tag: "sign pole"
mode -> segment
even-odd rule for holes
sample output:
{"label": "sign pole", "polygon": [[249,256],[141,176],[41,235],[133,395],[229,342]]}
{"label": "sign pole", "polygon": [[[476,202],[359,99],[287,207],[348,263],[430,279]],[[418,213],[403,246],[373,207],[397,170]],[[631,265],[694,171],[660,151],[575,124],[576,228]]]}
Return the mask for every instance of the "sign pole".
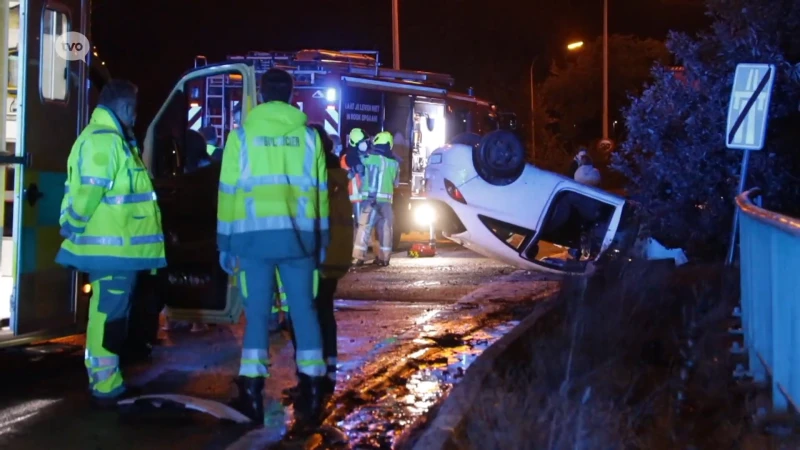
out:
{"label": "sign pole", "polygon": [[[733,222],[732,230],[728,252],[726,260],[726,264],[730,266],[733,264],[737,234],[739,213],[738,208],[735,208]],[[745,187],[749,163],[750,155],[751,151],[745,149],[743,157],[740,176],[739,185],[737,191],[737,196],[743,192]]]}
{"label": "sign pole", "polygon": [[[752,151],[758,151],[764,148],[768,120],[769,104],[775,77],[776,67],[770,64],[757,64],[741,63],[736,66],[729,105],[725,137],[727,149],[744,150],[738,187],[736,195],[743,193],[746,185],[750,157]],[[739,208],[734,204],[734,213],[732,231],[726,259],[726,265],[732,265],[734,260],[739,220]]]}

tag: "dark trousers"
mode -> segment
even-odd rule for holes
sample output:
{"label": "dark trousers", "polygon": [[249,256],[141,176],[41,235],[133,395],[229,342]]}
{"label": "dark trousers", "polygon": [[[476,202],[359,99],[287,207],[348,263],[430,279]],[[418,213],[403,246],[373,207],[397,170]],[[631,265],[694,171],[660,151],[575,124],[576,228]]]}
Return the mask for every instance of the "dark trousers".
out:
{"label": "dark trousers", "polygon": [[157,343],[160,313],[163,308],[163,300],[159,294],[157,277],[147,272],[140,272],[132,297],[128,326],[128,334],[126,342],[126,350],[136,353],[149,345],[153,345]]}
{"label": "dark trousers", "polygon": [[[330,376],[335,376],[336,372],[336,359],[338,355],[337,346],[337,328],[334,310],[334,297],[338,284],[338,279],[331,279],[321,278],[319,281],[319,287],[317,295],[315,299],[315,305],[322,333],[323,349],[323,357],[326,361],[328,374]],[[295,361],[297,347],[293,327],[289,327],[291,338],[295,353]],[[291,320],[291,309],[289,312],[289,320]]]}

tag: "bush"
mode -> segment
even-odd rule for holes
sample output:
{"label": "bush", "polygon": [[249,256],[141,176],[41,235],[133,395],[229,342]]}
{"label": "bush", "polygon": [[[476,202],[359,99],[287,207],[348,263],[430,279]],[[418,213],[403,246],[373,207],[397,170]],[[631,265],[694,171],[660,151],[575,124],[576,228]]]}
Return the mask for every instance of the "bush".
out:
{"label": "bush", "polygon": [[[494,375],[489,377],[464,421],[454,431],[455,449],[631,449],[719,448],[764,449],[764,440],[748,421],[745,397],[731,388],[731,365],[726,348],[731,344],[718,338],[726,332],[733,299],[737,298],[735,274],[718,268],[686,267],[673,272],[656,267],[629,266],[621,279],[596,279],[584,290],[565,287],[567,293],[578,291],[584,295],[565,295],[557,310],[541,318],[529,335],[510,346],[496,363]],[[689,357],[695,364],[686,364]]]}
{"label": "bush", "polygon": [[662,67],[654,68],[654,82],[639,96],[632,99],[631,105],[625,112],[628,138],[614,156],[613,167],[629,179],[628,192],[643,204],[644,219],[653,234],[668,246],[682,246],[694,257],[713,259],[724,255],[732,219],[742,152],[726,150],[724,136],[728,102],[736,64],[744,62],[776,64],[778,70],[772,98],[766,148],[752,154],[747,186],[760,186],[765,192],[765,206],[795,215],[800,208],[799,158],[796,148],[800,133],[798,107],[800,96],[796,67],[790,62],[800,56],[800,0],[708,0],[706,9],[714,21],[709,30],[692,37],[679,33],[670,33],[667,47],[685,69],[685,77],[676,77],[674,72]]}

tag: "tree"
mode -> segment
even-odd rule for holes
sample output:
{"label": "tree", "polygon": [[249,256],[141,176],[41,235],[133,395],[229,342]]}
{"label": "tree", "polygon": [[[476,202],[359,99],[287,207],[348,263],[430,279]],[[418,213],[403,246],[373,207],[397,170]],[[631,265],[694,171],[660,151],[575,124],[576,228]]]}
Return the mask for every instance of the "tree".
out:
{"label": "tree", "polygon": [[692,37],[681,33],[670,33],[667,47],[685,69],[685,76],[679,78],[662,66],[653,70],[654,82],[639,96],[634,98],[625,113],[628,138],[614,156],[613,166],[629,179],[629,190],[642,204],[642,217],[652,234],[669,245],[683,247],[696,257],[713,259],[723,256],[729,238],[742,153],[725,149],[724,135],[728,102],[736,63],[775,63],[778,69],[770,110],[770,122],[765,150],[752,154],[747,185],[763,187],[767,206],[795,214],[800,206],[800,190],[797,147],[800,118],[797,113],[800,94],[796,80],[797,69],[790,61],[800,56],[800,0],[708,0],[706,9],[713,22],[709,30]]}
{"label": "tree", "polygon": [[[544,109],[558,117],[560,125],[558,131],[566,141],[586,142],[601,137],[602,111],[602,37],[587,45],[575,54],[574,60],[556,74],[551,74],[542,85],[540,89]],[[665,64],[669,55],[663,42],[650,39],[640,39],[632,36],[620,35],[611,35],[609,39],[609,109],[611,122],[619,119],[621,109],[629,104],[629,95],[640,93],[645,83],[651,79],[650,70],[656,60]]]}

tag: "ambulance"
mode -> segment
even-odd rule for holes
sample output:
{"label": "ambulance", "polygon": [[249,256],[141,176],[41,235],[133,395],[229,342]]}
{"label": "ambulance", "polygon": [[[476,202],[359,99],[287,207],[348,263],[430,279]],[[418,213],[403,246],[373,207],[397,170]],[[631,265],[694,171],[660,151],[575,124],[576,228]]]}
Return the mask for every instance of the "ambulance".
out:
{"label": "ambulance", "polygon": [[61,241],[58,222],[66,175],[66,162],[72,145],[87,121],[100,89],[109,78],[108,71],[95,52],[89,52],[86,61],[69,61],[56,54],[56,40],[70,32],[77,32],[89,36],[89,5],[87,0],[34,0],[18,1],[0,0],[0,83],[6,87],[0,91],[0,140],[3,144],[0,154],[0,186],[4,187],[4,206],[0,211],[3,235],[0,253],[0,347],[77,333],[84,329],[90,289],[84,278],[53,263]]}

